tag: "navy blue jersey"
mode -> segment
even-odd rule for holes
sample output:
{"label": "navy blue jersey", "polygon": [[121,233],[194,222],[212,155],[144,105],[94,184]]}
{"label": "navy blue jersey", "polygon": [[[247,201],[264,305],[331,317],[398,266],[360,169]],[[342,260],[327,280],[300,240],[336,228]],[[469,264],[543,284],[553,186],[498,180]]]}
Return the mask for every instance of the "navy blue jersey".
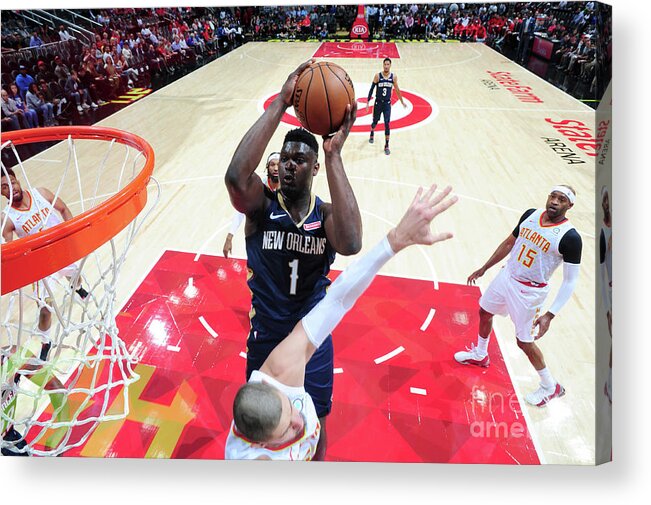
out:
{"label": "navy blue jersey", "polygon": [[381,103],[390,103],[392,94],[393,82],[393,73],[390,73],[387,78],[384,77],[382,71],[379,74],[379,79],[377,85],[376,100],[376,104]]}
{"label": "navy blue jersey", "polygon": [[323,202],[313,194],[311,198],[310,209],[305,219],[296,225],[287,211],[280,193],[268,194],[271,201],[254,234],[246,237],[248,284],[252,294],[252,325],[256,327],[260,325],[272,331],[278,331],[280,339],[284,338],[297,322],[323,298],[330,281],[327,276],[336,254],[326,237],[321,208]]}

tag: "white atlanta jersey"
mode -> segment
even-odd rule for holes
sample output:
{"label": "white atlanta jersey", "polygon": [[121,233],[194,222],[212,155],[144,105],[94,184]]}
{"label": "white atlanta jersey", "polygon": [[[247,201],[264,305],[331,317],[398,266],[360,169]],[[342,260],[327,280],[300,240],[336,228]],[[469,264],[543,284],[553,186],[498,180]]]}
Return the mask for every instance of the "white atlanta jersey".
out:
{"label": "white atlanta jersey", "polygon": [[53,207],[51,203],[34,188],[32,191],[23,190],[23,199],[29,198],[30,204],[29,208],[25,210],[21,210],[8,206],[5,209],[9,218],[14,225],[15,231],[19,238],[29,235],[35,234],[45,229],[50,228],[63,222],[63,218]]}
{"label": "white atlanta jersey", "polygon": [[559,251],[559,244],[564,235],[575,227],[566,219],[558,223],[543,225],[542,218],[546,211],[542,209],[536,209],[519,226],[519,232],[514,246],[511,251],[506,267],[511,276],[520,281],[529,282],[536,285],[544,285],[548,283],[553,273],[563,260],[563,256]]}
{"label": "white atlanta jersey", "polygon": [[305,422],[303,435],[297,440],[284,446],[271,449],[259,447],[253,442],[247,439],[237,431],[232,421],[225,447],[225,459],[236,460],[255,459],[261,456],[265,456],[273,460],[299,460],[308,461],[313,459],[319,439],[320,433],[320,425],[312,399],[303,387],[293,387],[287,386],[256,369],[251,375],[249,382],[263,382],[275,387],[288,396],[294,407],[301,412]]}

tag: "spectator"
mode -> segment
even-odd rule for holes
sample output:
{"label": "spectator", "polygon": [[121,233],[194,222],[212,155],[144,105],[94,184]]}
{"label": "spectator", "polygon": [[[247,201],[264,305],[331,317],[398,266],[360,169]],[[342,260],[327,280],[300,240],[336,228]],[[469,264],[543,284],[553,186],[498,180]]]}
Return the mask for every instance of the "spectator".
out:
{"label": "spectator", "polygon": [[13,99],[17,107],[18,108],[23,111],[24,118],[26,119],[29,128],[33,128],[38,127],[38,116],[37,112],[30,109],[26,107],[25,103],[22,98],[20,92],[16,83],[10,83],[8,96]]}
{"label": "spectator", "polygon": [[57,79],[53,72],[50,71],[43,60],[38,60],[37,67],[38,71],[35,77],[35,81],[39,81],[44,80],[48,82]]}
{"label": "spectator", "polygon": [[53,93],[48,84],[45,80],[39,80],[39,89],[43,95],[44,99],[47,103],[52,103],[54,107],[54,113],[56,117],[61,116],[63,107],[67,102],[66,97],[58,97]]}
{"label": "spectator", "polygon": [[71,35],[70,34],[64,26],[65,25],[60,25],[58,35],[59,33],[60,40],[64,42],[76,38]]}
{"label": "spectator", "polygon": [[122,54],[115,60],[115,66],[117,71],[123,79],[126,79],[128,88],[131,89],[135,86],[135,82],[137,81],[138,77],[138,71],[132,68],[130,68],[126,60]]}
{"label": "spectator", "polygon": [[1,131],[10,131],[20,129],[20,127],[15,117],[9,117],[5,115],[4,110],[2,110],[1,115]]}
{"label": "spectator", "polygon": [[35,82],[33,77],[27,73],[27,68],[23,65],[19,65],[19,75],[16,76],[16,84],[20,92],[21,97],[24,99],[28,90],[30,84]]}
{"label": "spectator", "polygon": [[106,59],[106,63],[104,65],[104,70],[106,74],[108,83],[111,89],[111,94],[115,95],[119,94],[121,78],[113,62],[113,58],[109,55]]}
{"label": "spectator", "polygon": [[66,98],[72,103],[76,103],[77,109],[80,113],[89,108],[97,108],[98,106],[93,101],[89,106],[88,102],[91,102],[89,91],[80,87],[79,78],[76,71],[72,70],[65,84],[65,90]]}
{"label": "spectator", "polygon": [[31,37],[30,38],[30,42],[29,47],[39,47],[43,45],[44,44],[43,40],[39,37],[37,31],[34,31]]}
{"label": "spectator", "polygon": [[133,54],[131,48],[129,44],[125,44],[122,50],[121,56],[126,62],[129,66],[133,65]]}
{"label": "spectator", "polygon": [[80,81],[85,88],[88,89],[91,94],[91,99],[99,105],[103,105],[107,102],[103,99],[108,99],[111,93],[111,92],[107,77],[97,71],[94,65],[89,62],[83,66],[85,72],[80,74]]}
{"label": "spectator", "polygon": [[2,89],[0,92],[1,100],[0,104],[2,109],[3,117],[10,118],[12,121],[12,129],[28,128],[26,119],[23,115],[23,111],[18,108],[14,100],[10,98],[6,90]]}
{"label": "spectator", "polygon": [[58,80],[67,80],[70,74],[70,71],[67,65],[63,63],[61,57],[57,54],[54,59],[55,65],[54,72]]}
{"label": "spectator", "polygon": [[185,50],[181,48],[180,42],[180,38],[177,34],[175,37],[174,35],[174,40],[171,45],[171,50],[176,53],[180,53],[184,58],[186,54]]}
{"label": "spectator", "polygon": [[26,96],[26,103],[29,109],[42,113],[44,126],[53,126],[54,124],[53,104],[46,102],[36,83],[32,82],[29,86]]}

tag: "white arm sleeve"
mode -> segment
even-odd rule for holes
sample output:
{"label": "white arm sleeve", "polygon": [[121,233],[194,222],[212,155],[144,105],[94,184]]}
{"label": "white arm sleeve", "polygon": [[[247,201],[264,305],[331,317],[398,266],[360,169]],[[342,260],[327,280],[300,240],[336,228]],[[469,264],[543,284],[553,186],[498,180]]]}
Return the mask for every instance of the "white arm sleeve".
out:
{"label": "white arm sleeve", "polygon": [[329,288],[324,298],[301,320],[308,338],[317,349],[339,323],[344,316],[353,306],[357,300],[368,287],[377,273],[385,263],[395,255],[386,237],[370,251],[346,268]]}
{"label": "white arm sleeve", "polygon": [[563,262],[563,280],[559,290],[555,299],[548,311],[557,316],[558,313],[570,298],[576,285],[580,268],[580,264],[574,264]]}
{"label": "white arm sleeve", "polygon": [[235,234],[239,228],[243,221],[245,217],[245,214],[236,211],[232,218],[231,225],[229,232],[231,235],[235,235]]}

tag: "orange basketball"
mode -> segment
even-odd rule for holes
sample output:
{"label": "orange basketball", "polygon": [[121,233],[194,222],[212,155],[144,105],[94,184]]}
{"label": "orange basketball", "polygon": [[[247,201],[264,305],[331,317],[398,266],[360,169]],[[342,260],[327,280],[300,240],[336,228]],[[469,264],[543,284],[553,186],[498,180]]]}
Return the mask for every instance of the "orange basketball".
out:
{"label": "orange basketball", "polygon": [[337,131],[344,121],[347,104],[354,104],[355,98],[353,83],[344,69],[338,65],[329,62],[321,61],[310,65],[299,75],[294,92],[293,104],[296,115],[302,126],[316,135],[327,135]]}

